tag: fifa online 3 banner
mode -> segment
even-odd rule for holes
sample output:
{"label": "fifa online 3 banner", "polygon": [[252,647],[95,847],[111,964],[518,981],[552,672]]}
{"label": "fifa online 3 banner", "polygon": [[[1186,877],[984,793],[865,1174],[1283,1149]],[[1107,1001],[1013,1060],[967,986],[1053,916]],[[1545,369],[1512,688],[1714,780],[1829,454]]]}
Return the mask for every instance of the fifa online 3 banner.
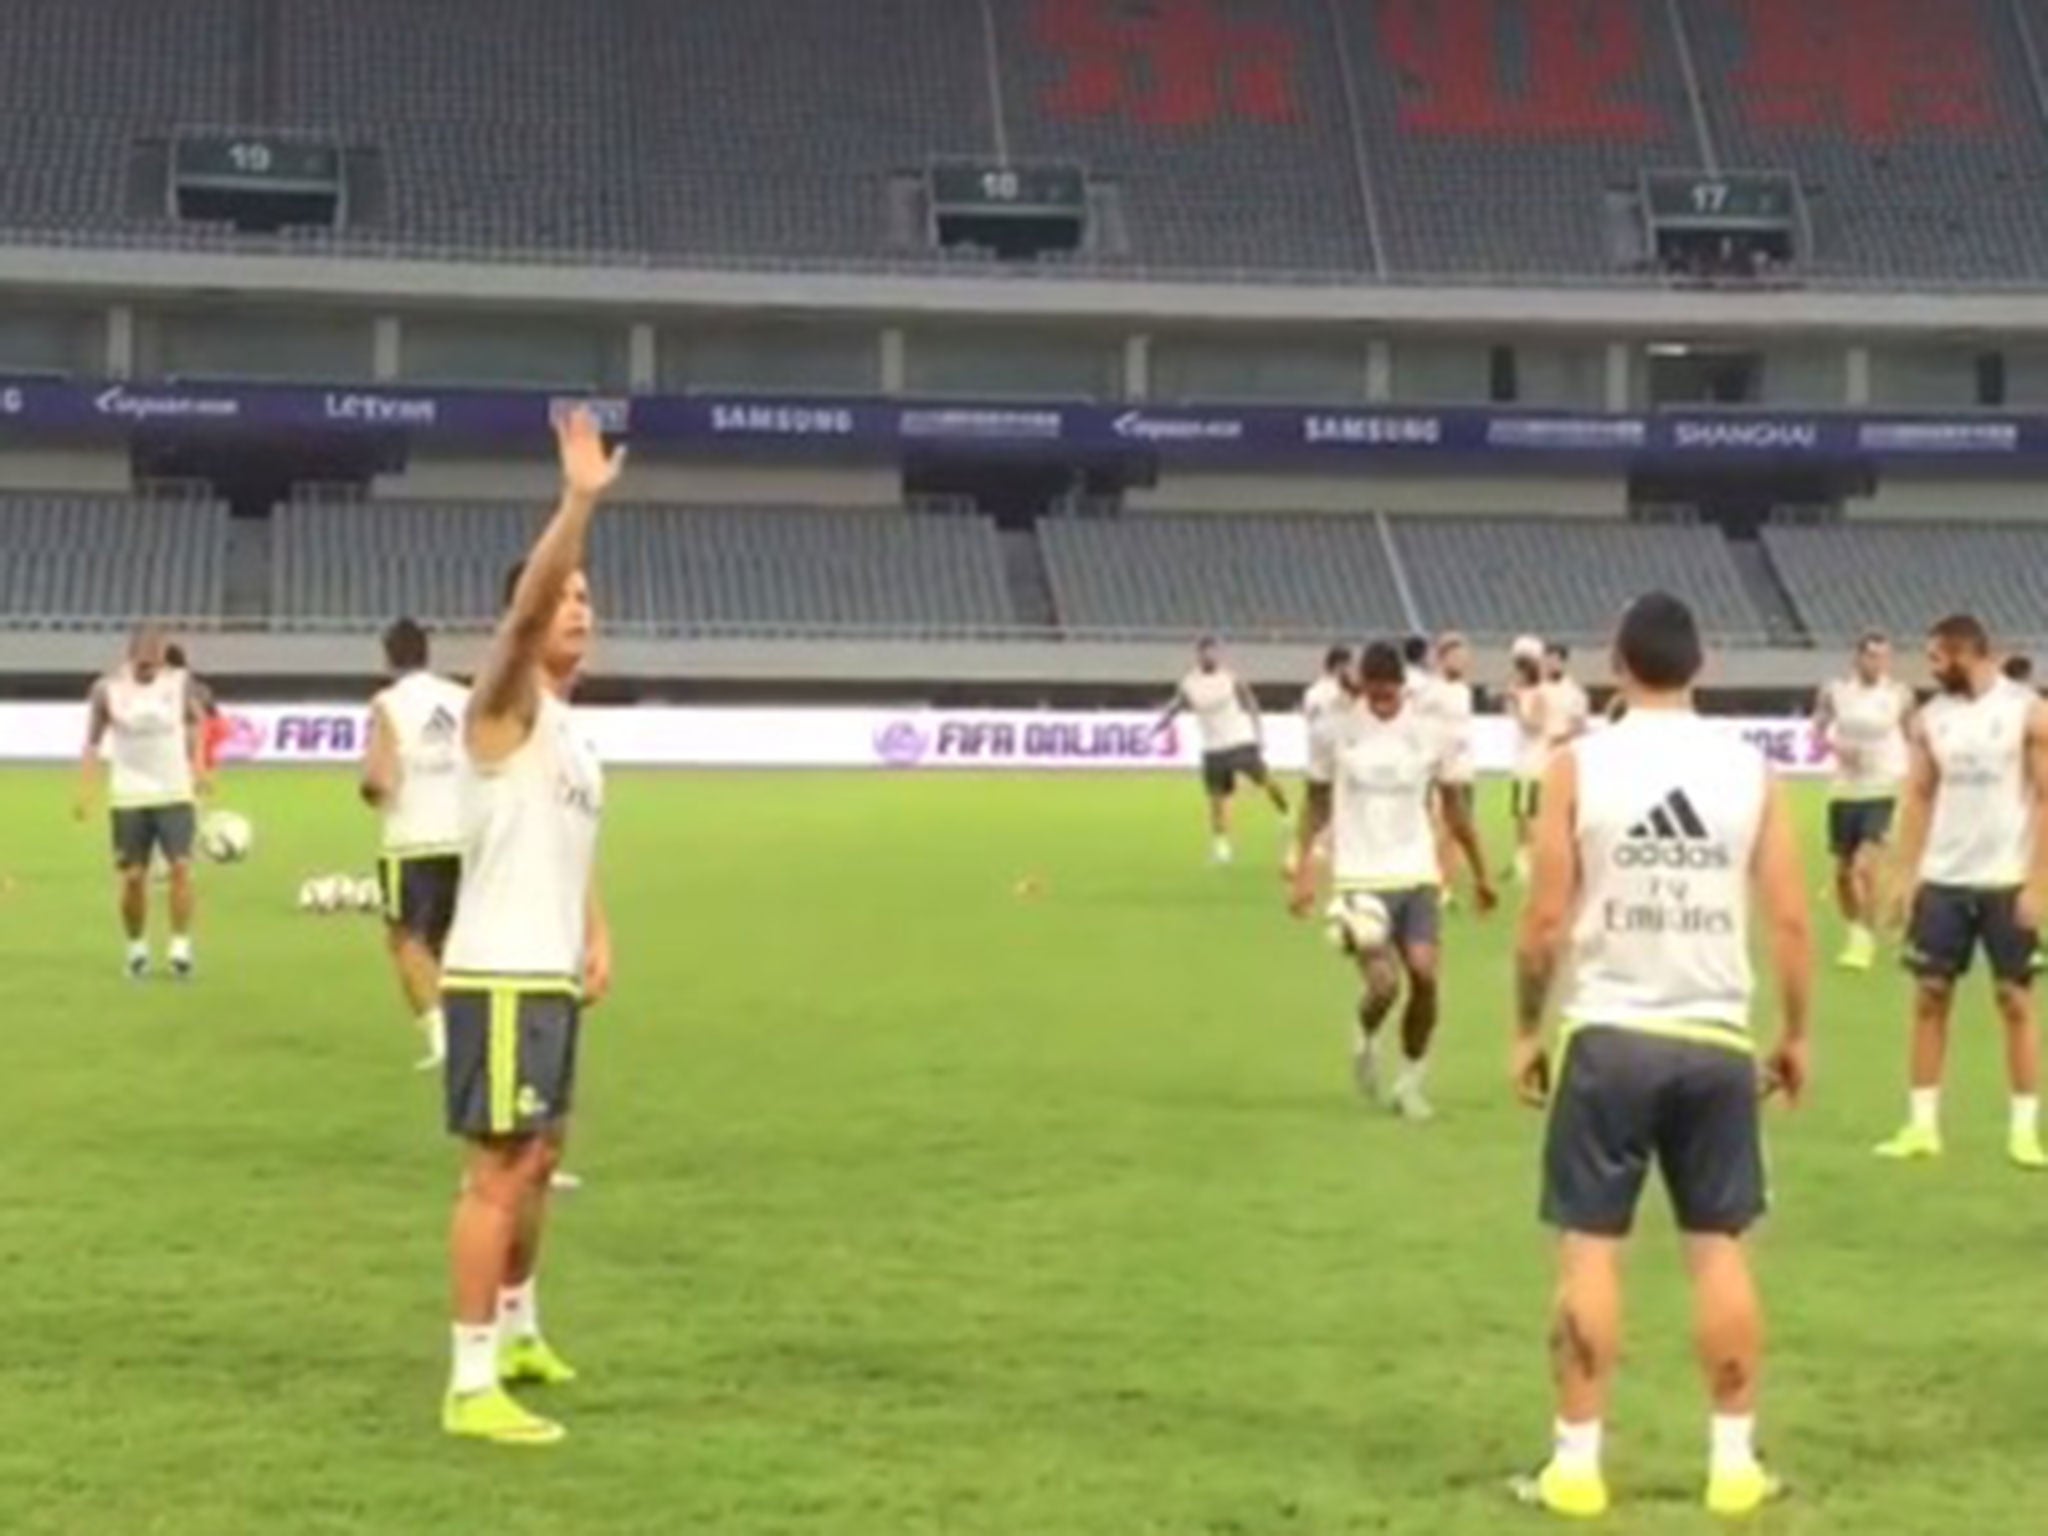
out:
{"label": "fifa online 3 banner", "polygon": [[[839,768],[906,772],[985,770],[1041,772],[1193,770],[1200,762],[1199,740],[1186,718],[1156,731],[1157,714],[1126,711],[816,708],[592,707],[576,711],[577,721],[601,759],[614,766],[689,768]],[[222,755],[224,765],[346,765],[362,759],[369,717],[361,704],[223,705],[229,728]],[[84,704],[0,704],[0,761],[75,762],[87,727]],[[1803,719],[1721,717],[1724,728],[1749,740],[1788,776],[1824,775],[1834,766],[1825,747]],[[1504,717],[1484,715],[1475,721],[1474,756],[1482,774],[1506,774],[1514,769],[1515,733]],[[1265,748],[1274,769],[1298,773],[1307,763],[1306,733],[1298,715],[1272,715],[1265,718]]]}
{"label": "fifa online 3 banner", "polygon": [[1129,453],[1214,464],[1459,459],[1515,463],[1944,461],[1986,463],[2048,456],[2048,416],[1995,413],[1830,413],[1743,409],[1610,414],[1517,408],[1302,407],[940,401],[905,399],[688,395],[581,396],[509,389],[328,388],[247,383],[143,383],[0,376],[0,427],[42,434],[120,435],[138,430],[326,435],[375,433],[412,442],[539,442],[552,418],[571,404],[595,409],[606,429],[652,447],[698,452],[769,447],[889,456],[911,451],[998,452],[1027,455]]}

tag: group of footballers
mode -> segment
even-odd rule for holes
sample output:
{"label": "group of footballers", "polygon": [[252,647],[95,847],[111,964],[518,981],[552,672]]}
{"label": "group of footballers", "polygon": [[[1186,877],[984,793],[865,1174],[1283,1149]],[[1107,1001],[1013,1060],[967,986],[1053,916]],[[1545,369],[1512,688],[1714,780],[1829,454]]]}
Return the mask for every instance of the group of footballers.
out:
{"label": "group of footballers", "polygon": [[[1744,1515],[1783,1491],[1754,1448],[1763,1323],[1744,1240],[1767,1206],[1759,1103],[1804,1093],[1815,964],[1806,882],[1787,797],[1763,754],[1693,708],[1703,642],[1684,602],[1657,592],[1631,603],[1613,638],[1617,707],[1597,730],[1562,649],[1519,646],[1509,703],[1524,750],[1516,771],[1517,868],[1527,888],[1516,947],[1512,1084],[1525,1103],[1548,1107],[1540,1212],[1560,1236],[1551,1351],[1557,1411],[1551,1457],[1516,1492],[1550,1512],[1584,1517],[1607,1509],[1602,1427],[1619,1355],[1623,1256],[1645,1179],[1658,1168],[1682,1229],[1710,1416],[1706,1504],[1719,1514]],[[551,1445],[565,1434],[507,1388],[568,1383],[576,1374],[541,1335],[535,1273],[573,1100],[581,1016],[609,991],[613,951],[595,870],[604,777],[567,706],[595,628],[583,554],[589,525],[623,462],[580,411],[557,426],[563,498],[508,586],[506,612],[470,690],[431,675],[424,633],[402,620],[385,637],[394,680],[376,699],[360,790],[384,816],[384,876],[395,968],[445,1090],[446,1125],[466,1146],[451,1234],[452,1364],[441,1419],[448,1434],[513,1445]],[[1959,614],[1929,632],[1933,699],[1916,708],[1874,634],[1815,712],[1840,765],[1829,826],[1853,969],[1869,965],[1887,909],[1905,916],[1903,955],[1915,981],[1909,1121],[1879,1152],[1895,1159],[1940,1155],[1939,1088],[1954,989],[1980,947],[1990,963],[2012,1079],[2009,1156],[2021,1168],[2048,1168],[2038,1136],[2038,1049],[2031,990],[2048,865],[2048,705],[2003,671],[1982,624]],[[1429,1119],[1423,1078],[1439,1015],[1441,891],[1458,871],[1482,913],[1496,904],[1487,852],[1474,825],[1470,647],[1451,636],[1333,651],[1308,697],[1310,770],[1289,857],[1289,905],[1311,910],[1324,864],[1338,893],[1369,893],[1385,916],[1385,942],[1353,947],[1360,978],[1355,1076],[1375,1096],[1385,1075],[1380,1035],[1405,989],[1389,1103],[1406,1118]],[[109,761],[124,931],[139,936],[139,871],[157,849],[172,865],[173,964],[189,971],[191,802],[204,772],[192,685],[147,632],[92,694],[86,782]],[[1262,760],[1255,699],[1208,641],[1173,704],[1197,716],[1217,855],[1227,856],[1227,801],[1240,775],[1290,810]],[[1779,1033],[1760,1051],[1753,1027],[1753,938],[1777,974]],[[1554,1059],[1544,1032],[1558,1000],[1560,1047]],[[1884,855],[1897,803],[1896,854]]]}
{"label": "group of footballers", "polygon": [[[1763,1319],[1743,1240],[1768,1205],[1758,1106],[1775,1094],[1796,1105],[1805,1090],[1814,977],[1813,931],[1798,840],[1784,792],[1763,752],[1696,713],[1692,692],[1705,655],[1693,613],[1677,597],[1653,592],[1630,605],[1614,636],[1615,701],[1599,729],[1562,646],[1518,641],[1507,705],[1518,741],[1512,796],[1516,875],[1528,886],[1517,938],[1513,1086],[1524,1103],[1548,1109],[1540,1211],[1560,1239],[1551,1350],[1557,1410],[1551,1458],[1515,1488],[1522,1500],[1566,1517],[1604,1513],[1603,1421],[1619,1354],[1623,1256],[1646,1177],[1660,1171],[1683,1236],[1710,1415],[1706,1505],[1724,1516],[1750,1513],[1784,1492],[1754,1447]],[[1940,1087],[1956,988],[1982,949],[2004,1033],[2011,1090],[2007,1157],[2024,1171],[2048,1168],[2039,1133],[2039,1044],[2032,990],[2048,883],[2048,714],[2022,658],[1999,658],[1983,624],[1958,613],[1928,632],[1929,701],[1893,677],[1890,643],[1874,631],[1858,641],[1848,673],[1820,691],[1812,721],[1835,761],[1827,829],[1849,972],[1872,968],[1884,929],[1898,929],[1913,991],[1907,1124],[1873,1150],[1891,1161],[1941,1156]],[[1429,1119],[1422,1081],[1440,1007],[1442,899],[1462,871],[1482,913],[1496,902],[1472,808],[1470,648],[1455,635],[1331,650],[1301,703],[1309,738],[1305,795],[1286,863],[1292,911],[1313,911],[1323,875],[1337,897],[1370,892],[1385,914],[1384,941],[1348,947],[1362,980],[1354,1061],[1359,1090],[1377,1099],[1384,1077],[1379,1033],[1406,981],[1401,1064],[1385,1102],[1405,1119]],[[1174,700],[1199,722],[1213,832],[1224,839],[1233,780],[1247,775],[1285,810],[1262,757],[1253,695],[1207,640]],[[1762,1052],[1752,1029],[1754,937],[1777,975],[1780,1033]],[[1555,1063],[1543,1035],[1558,993],[1561,1045]]]}

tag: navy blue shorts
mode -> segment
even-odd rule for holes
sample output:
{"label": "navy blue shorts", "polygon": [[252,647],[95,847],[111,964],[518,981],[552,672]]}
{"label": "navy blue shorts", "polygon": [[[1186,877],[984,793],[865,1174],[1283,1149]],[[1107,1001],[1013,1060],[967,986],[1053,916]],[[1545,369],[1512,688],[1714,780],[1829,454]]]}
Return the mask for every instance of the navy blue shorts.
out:
{"label": "navy blue shorts", "polygon": [[1907,934],[1905,961],[1908,971],[1925,980],[1953,981],[1967,974],[1980,945],[1996,981],[2009,985],[2029,985],[2038,967],[2039,934],[2018,922],[2019,888],[1976,888],[1924,883],[1916,894]]}
{"label": "navy blue shorts", "polygon": [[1838,861],[1850,858],[1866,846],[1882,846],[1888,839],[1894,817],[1895,801],[1889,798],[1835,800],[1829,805],[1828,834],[1831,853]]}

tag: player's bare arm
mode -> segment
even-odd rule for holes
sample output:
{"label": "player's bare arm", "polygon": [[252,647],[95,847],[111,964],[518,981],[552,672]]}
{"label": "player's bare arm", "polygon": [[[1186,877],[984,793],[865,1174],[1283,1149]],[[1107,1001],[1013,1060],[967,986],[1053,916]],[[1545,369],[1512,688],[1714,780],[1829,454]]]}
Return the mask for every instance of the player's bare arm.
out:
{"label": "player's bare arm", "polygon": [[586,936],[582,984],[584,1005],[593,1007],[605,1000],[611,988],[613,973],[613,950],[611,929],[596,876],[594,872],[586,895]]}
{"label": "player's bare arm", "polygon": [[1916,714],[1908,724],[1908,772],[1900,799],[1899,814],[1900,823],[1896,860],[1889,885],[1894,900],[1893,927],[1911,910],[1928,838],[1934,801],[1939,785],[1939,769],[1926,739],[1923,720]]}
{"label": "player's bare arm", "polygon": [[207,760],[206,743],[207,718],[205,698],[189,680],[186,689],[184,725],[186,746],[194,791],[199,798],[208,797],[212,791],[211,775]]}
{"label": "player's bare arm", "polygon": [[1184,691],[1177,685],[1174,693],[1152,727],[1152,734],[1156,736],[1166,730],[1187,707],[1187,699]]}
{"label": "player's bare arm", "polygon": [[1752,880],[1765,925],[1764,939],[1779,986],[1781,1028],[1766,1060],[1763,1074],[1766,1091],[1783,1095],[1795,1107],[1802,1099],[1808,1079],[1809,1032],[1815,968],[1814,932],[1802,858],[1784,787],[1774,774],[1769,780],[1753,863]]}
{"label": "player's bare arm", "polygon": [[1252,689],[1240,679],[1235,684],[1235,696],[1240,706],[1248,717],[1257,738],[1263,741],[1263,720],[1257,698]]}
{"label": "player's bare arm", "polygon": [[2029,711],[2027,725],[2026,774],[2032,814],[2031,833],[2032,841],[2027,882],[2021,894],[2017,918],[2024,927],[2038,931],[2043,912],[2048,910],[2048,703],[2034,702]]}
{"label": "player's bare arm", "polygon": [[1437,799],[1446,830],[1465,858],[1472,873],[1475,903],[1481,914],[1491,912],[1497,904],[1497,897],[1469,799],[1455,794],[1443,794]]}
{"label": "player's bare arm", "polygon": [[81,821],[88,816],[99,800],[104,771],[102,752],[105,737],[112,724],[106,681],[95,682],[89,695],[87,729],[80,762],[80,775],[75,813]]}
{"label": "player's bare arm", "polygon": [[1578,899],[1580,876],[1575,842],[1577,773],[1575,753],[1558,753],[1546,768],[1532,837],[1530,888],[1520,927],[1515,958],[1515,1036],[1510,1073],[1518,1096],[1526,1103],[1538,1107],[1547,1101],[1550,1082],[1549,1058],[1542,1039],[1545,1018],[1558,969],[1568,940],[1571,916]]}
{"label": "player's bare arm", "polygon": [[1306,786],[1297,819],[1295,854],[1289,886],[1289,909],[1296,917],[1306,917],[1313,908],[1316,892],[1315,846],[1332,819],[1334,796],[1333,786],[1328,783],[1309,782]]}
{"label": "player's bare arm", "polygon": [[499,764],[522,746],[531,732],[539,707],[538,657],[569,582],[583,569],[590,519],[623,468],[625,448],[607,450],[594,414],[579,408],[566,414],[555,426],[564,487],[560,503],[531,552],[477,678],[465,724],[465,742],[472,758],[481,765]]}
{"label": "player's bare arm", "polygon": [[401,786],[403,769],[397,746],[396,734],[383,705],[373,706],[358,790],[365,804],[374,809],[381,809],[392,801]]}

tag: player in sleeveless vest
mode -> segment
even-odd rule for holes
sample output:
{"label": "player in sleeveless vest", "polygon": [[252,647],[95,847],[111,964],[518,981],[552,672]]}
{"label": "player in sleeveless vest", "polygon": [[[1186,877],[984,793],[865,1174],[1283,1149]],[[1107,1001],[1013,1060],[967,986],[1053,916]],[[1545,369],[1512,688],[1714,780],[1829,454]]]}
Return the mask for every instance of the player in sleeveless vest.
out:
{"label": "player in sleeveless vest", "polygon": [[[1550,1111],[1543,1161],[1541,1217],[1558,1232],[1558,1281],[1550,1341],[1556,1405],[1553,1452],[1538,1474],[1515,1484],[1520,1499],[1562,1516],[1597,1516],[1609,1506],[1602,1456],[1605,1413],[1620,1355],[1624,1255],[1643,1184],[1655,1166],[1671,1199],[1692,1283],[1697,1348],[1710,1405],[1705,1503],[1717,1515],[1746,1515],[1783,1491],[1755,1454],[1755,1426],[1763,1325],[1744,1238],[1767,1207],[1759,1099],[1774,1091],[1796,1103],[1804,1090],[1813,975],[1812,930],[1797,841],[1784,793],[1757,749],[1692,711],[1692,688],[1704,654],[1691,610],[1669,594],[1647,594],[1629,607],[1616,634],[1614,670],[1630,708],[1621,722],[1560,749],[1546,771],[1534,839],[1531,891],[1516,952],[1516,1036],[1511,1071],[1520,1098]],[[1752,1033],[1751,903],[1778,981],[1782,1028],[1760,1072]],[[1563,1054],[1554,1078],[1542,1035],[1550,994],[1563,973]]]}
{"label": "player in sleeveless vest", "polygon": [[447,1035],[447,1127],[466,1144],[466,1173],[452,1225],[453,1361],[441,1419],[448,1434],[510,1445],[549,1445],[565,1437],[562,1425],[528,1410],[505,1389],[512,1384],[562,1385],[577,1374],[541,1337],[535,1279],[550,1187],[571,1113],[581,1013],[602,1001],[611,984],[611,940],[594,870],[603,805],[602,770],[574,724],[566,699],[588,659],[594,623],[584,552],[592,516],[623,468],[623,449],[608,451],[593,415],[577,408],[556,424],[564,491],[560,504],[531,553],[510,579],[507,607],[469,700],[463,724],[461,881],[444,957],[442,1005]]}
{"label": "player in sleeveless vest", "polygon": [[2048,872],[2048,703],[2001,675],[1984,625],[1961,613],[1942,620],[1929,633],[1928,662],[1938,692],[1912,721],[1894,888],[1907,921],[1906,964],[1915,978],[1907,1123],[1875,1151],[1888,1160],[1922,1160],[1942,1154],[1940,1095],[1955,990],[1980,948],[1992,977],[1994,1004],[2003,1028],[2010,1096],[2007,1149],[2011,1163],[2030,1172],[2048,1169],[2039,1131],[2040,1053],[2033,982],[2039,963],[2039,932]]}

